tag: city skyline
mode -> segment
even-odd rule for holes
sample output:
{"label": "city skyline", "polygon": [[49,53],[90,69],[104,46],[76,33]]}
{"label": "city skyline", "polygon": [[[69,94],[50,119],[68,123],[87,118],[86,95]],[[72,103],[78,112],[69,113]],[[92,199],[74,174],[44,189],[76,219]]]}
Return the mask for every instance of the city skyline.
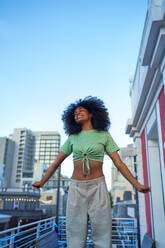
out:
{"label": "city skyline", "polygon": [[[0,68],[1,66],[0,86],[2,94],[0,101],[1,106],[4,106],[1,111],[1,116],[2,120],[1,125],[0,136],[7,136],[12,132],[13,128],[21,128],[25,127],[32,130],[51,131],[58,131],[61,135],[61,146],[67,138],[64,132],[61,117],[63,111],[67,105],[80,98],[90,95],[97,96],[103,100],[109,111],[111,122],[110,132],[118,145],[123,148],[128,144],[134,141],[125,134],[125,129],[127,120],[131,115],[131,104],[129,96],[129,78],[134,75],[140,42],[147,9],[147,1],[137,2],[130,1],[110,2],[106,0],[101,2],[97,1],[48,1],[31,1],[25,2],[8,0],[0,2],[0,12],[1,16],[0,23],[2,40],[0,48],[1,54]],[[62,174],[71,176],[73,169],[72,158],[70,157],[62,164]],[[106,177],[110,178],[110,173],[111,161],[106,156],[104,165]]]}
{"label": "city skyline", "polygon": [[[52,132],[48,131],[42,132],[39,131],[35,132],[31,130],[24,128],[18,128],[13,130],[13,132],[10,136],[10,138],[4,138],[0,137],[0,162],[5,164],[4,171],[4,186],[8,188],[18,188],[24,186],[24,185],[29,186],[35,181],[40,180],[43,175],[56,158],[59,152],[60,146],[60,134],[57,132]],[[57,170],[48,182],[44,186],[44,188],[49,187],[55,188],[56,186],[55,182],[57,178],[58,170]]]}

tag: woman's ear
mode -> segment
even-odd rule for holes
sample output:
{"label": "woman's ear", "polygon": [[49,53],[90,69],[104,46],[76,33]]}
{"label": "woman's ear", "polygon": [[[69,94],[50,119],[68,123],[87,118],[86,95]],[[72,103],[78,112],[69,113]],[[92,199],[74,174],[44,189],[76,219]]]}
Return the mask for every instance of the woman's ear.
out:
{"label": "woman's ear", "polygon": [[92,113],[89,113],[90,117],[91,119],[93,115]]}

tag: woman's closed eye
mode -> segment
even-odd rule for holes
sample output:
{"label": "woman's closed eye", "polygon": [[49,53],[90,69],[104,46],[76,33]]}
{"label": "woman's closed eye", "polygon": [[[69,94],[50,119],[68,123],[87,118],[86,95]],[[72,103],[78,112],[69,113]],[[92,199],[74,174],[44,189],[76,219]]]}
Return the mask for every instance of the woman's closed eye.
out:
{"label": "woman's closed eye", "polygon": [[79,112],[75,112],[74,115],[77,115],[83,112],[85,110],[79,110]]}

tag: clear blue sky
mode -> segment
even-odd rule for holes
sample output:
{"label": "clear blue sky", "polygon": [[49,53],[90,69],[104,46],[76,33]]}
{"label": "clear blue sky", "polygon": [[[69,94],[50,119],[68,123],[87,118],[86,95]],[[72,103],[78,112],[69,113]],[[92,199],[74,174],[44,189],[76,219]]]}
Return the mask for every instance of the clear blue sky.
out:
{"label": "clear blue sky", "polygon": [[[128,0],[112,1],[106,0],[29,0],[0,0],[0,101],[1,111],[0,136],[8,136],[13,130],[13,128],[26,127],[32,130],[56,130],[60,132],[61,136],[61,143],[65,142],[66,137],[64,133],[61,117],[64,108],[71,102],[89,95],[100,97],[105,103],[109,110],[111,121],[111,126],[110,131],[117,144],[121,147],[133,142],[125,133],[126,120],[131,117],[131,110],[129,94],[129,77],[134,74],[147,7],[147,0],[136,1]],[[71,160],[69,157],[66,163],[65,161],[63,170],[64,174],[71,175],[72,169],[70,169]]]}

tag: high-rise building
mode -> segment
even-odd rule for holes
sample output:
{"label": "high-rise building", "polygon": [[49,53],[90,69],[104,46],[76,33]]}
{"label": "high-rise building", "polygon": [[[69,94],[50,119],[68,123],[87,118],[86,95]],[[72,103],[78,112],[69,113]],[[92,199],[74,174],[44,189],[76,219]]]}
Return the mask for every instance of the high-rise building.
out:
{"label": "high-rise building", "polygon": [[14,153],[15,143],[13,141],[6,137],[0,137],[0,169],[1,173],[0,180],[1,180],[0,185],[4,187],[11,187],[11,178],[12,166]]}
{"label": "high-rise building", "polygon": [[[53,131],[45,131],[40,132],[38,131],[34,132],[28,129],[24,128],[18,128],[13,130],[13,134],[9,136],[15,143],[15,147],[12,167],[11,184],[14,188],[20,187],[26,184],[29,185],[38,177],[40,176],[40,178],[43,176],[50,165],[56,158],[59,152],[60,144],[60,133]],[[51,179],[47,184],[50,184],[53,188],[53,180],[57,178],[57,170]]]}
{"label": "high-rise building", "polygon": [[15,143],[15,149],[13,162],[12,173],[11,183],[14,188],[20,187],[22,183],[22,179],[25,177],[32,177],[33,175],[34,152],[34,144],[35,140],[32,131],[25,128],[21,129],[14,129],[13,133],[10,137]]}
{"label": "high-rise building", "polygon": [[[54,132],[48,131],[50,132],[33,132],[33,133],[35,137],[34,158],[33,180],[33,181],[40,180],[43,175],[45,174],[49,167],[53,162],[56,158],[59,152],[60,146],[60,136],[58,132]],[[54,174],[44,186],[46,188],[55,188],[57,179],[58,169],[57,170]],[[26,181],[24,178],[24,183],[25,185]],[[39,172],[40,170],[40,174],[39,176]]]}

